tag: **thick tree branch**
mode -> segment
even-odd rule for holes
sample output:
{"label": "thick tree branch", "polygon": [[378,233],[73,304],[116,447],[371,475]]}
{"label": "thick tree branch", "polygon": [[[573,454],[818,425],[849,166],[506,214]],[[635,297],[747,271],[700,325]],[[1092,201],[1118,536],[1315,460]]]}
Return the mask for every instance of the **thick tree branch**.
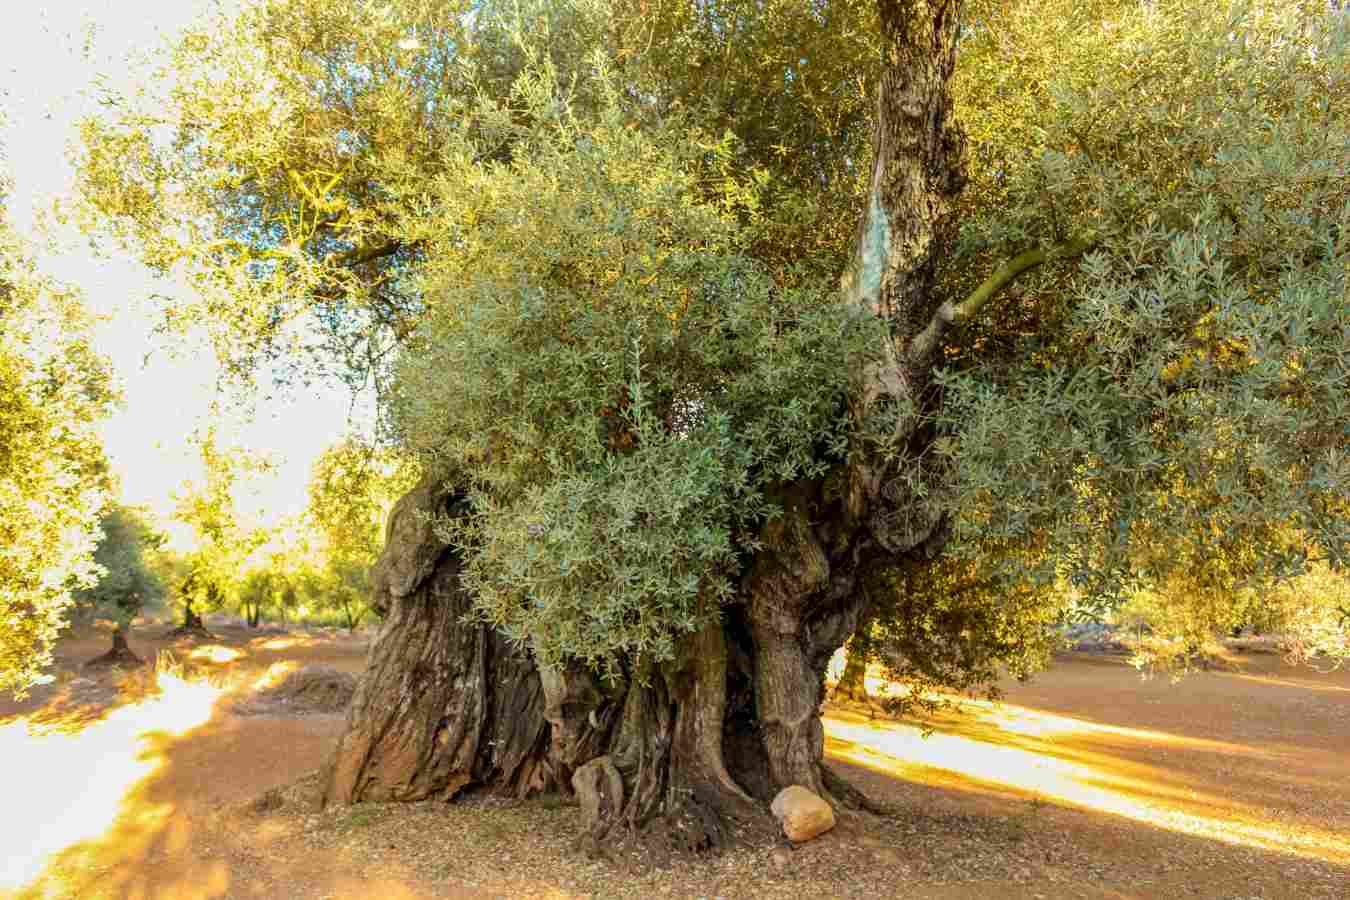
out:
{"label": "thick tree branch", "polygon": [[992,274],[973,292],[963,301],[955,307],[953,322],[964,323],[974,316],[987,302],[1015,281],[1021,274],[1044,263],[1058,259],[1076,257],[1090,250],[1094,242],[1083,238],[1074,238],[1048,249],[1039,247],[1023,252],[1007,262]]}
{"label": "thick tree branch", "polygon": [[948,328],[951,324],[963,324],[971,319],[993,298],[1013,283],[1020,275],[1042,264],[1056,259],[1077,257],[1093,247],[1092,241],[1082,238],[1074,238],[1050,248],[1037,247],[1023,252],[1005,263],[985,280],[981,285],[959,304],[944,302],[935,313],[927,327],[912,340],[909,354],[915,361],[925,359],[934,352]]}
{"label": "thick tree branch", "polygon": [[360,247],[338,254],[331,254],[327,260],[337,265],[344,266],[356,266],[395,254],[405,246],[402,241],[393,240],[379,245],[368,247]]}

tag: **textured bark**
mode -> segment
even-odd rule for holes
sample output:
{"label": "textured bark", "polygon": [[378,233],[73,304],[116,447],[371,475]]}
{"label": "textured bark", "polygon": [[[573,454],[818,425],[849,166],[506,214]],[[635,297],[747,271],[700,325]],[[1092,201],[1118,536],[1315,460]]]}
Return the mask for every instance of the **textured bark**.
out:
{"label": "textured bark", "polygon": [[459,584],[460,558],[436,536],[426,515],[453,509],[457,496],[444,496],[436,484],[425,481],[397,504],[390,518],[386,550],[373,573],[374,604],[387,614],[369,653],[366,670],[349,709],[347,727],[329,764],[324,781],[323,802],[347,803],[372,800],[450,799],[469,784],[486,784],[517,795],[549,786],[552,777],[544,751],[549,746],[543,687],[531,660],[490,629],[462,622],[472,602]]}
{"label": "textured bark", "polygon": [[882,30],[883,69],[879,84],[873,136],[874,155],[868,205],[859,224],[853,259],[842,280],[842,287],[854,302],[889,320],[896,335],[909,340],[927,326],[936,308],[932,291],[944,222],[964,183],[964,139],[952,116],[953,106],[948,85],[954,66],[961,3],[957,0],[877,0]]}
{"label": "textured bark", "polygon": [[[435,536],[425,514],[457,514],[460,497],[426,481],[401,501],[391,515],[384,554],[373,572],[373,606],[385,616],[341,739],[324,776],[324,802],[449,798],[472,787],[514,794],[553,790],[581,797],[588,841],[608,841],[641,831],[663,833],[678,849],[697,850],[725,843],[739,828],[767,819],[767,802],[783,787],[799,784],[840,805],[864,805],[861,796],[824,766],[821,716],[825,666],[867,613],[863,580],[876,568],[911,554],[929,555],[941,539],[942,523],[903,491],[903,480],[860,449],[823,479],[782,485],[774,498],[783,513],[763,527],[760,550],[747,562],[736,596],[720,620],[682,643],[677,658],[659,666],[639,663],[616,684],[603,684],[582,669],[544,670],[490,629],[463,621],[472,601],[459,584],[461,558]],[[932,363],[927,342],[941,317],[932,296],[934,268],[951,200],[961,186],[961,139],[952,122],[947,83],[954,61],[959,1],[879,0],[886,70],[879,88],[871,198],[842,287],[850,301],[889,320],[893,337],[888,361],[865,373],[852,410],[856,416],[887,395],[922,405]],[[896,424],[902,440],[930,440],[908,418]]]}
{"label": "textured bark", "polygon": [[[741,589],[748,599],[748,613],[755,653],[755,702],[772,784],[777,788],[797,784],[827,796],[820,767],[823,756],[823,731],[817,711],[823,699],[823,673],[830,654],[855,626],[860,608],[848,567],[841,571],[832,570],[830,555],[811,523],[817,511],[812,483],[802,483],[779,497],[784,514],[768,523],[760,537],[764,545]],[[828,617],[834,624],[823,641],[811,626],[811,617]],[[853,540],[841,542],[846,551],[853,549]]]}
{"label": "textured bark", "polygon": [[[955,319],[954,307],[937,299],[933,292],[937,261],[949,236],[951,206],[965,183],[965,139],[954,118],[949,82],[955,63],[961,0],[877,0],[882,34],[883,66],[873,138],[874,158],[868,205],[860,224],[853,258],[840,282],[848,301],[887,320],[892,337],[884,360],[864,373],[861,388],[853,400],[853,414],[860,420],[873,404],[890,397],[916,414],[896,417],[895,436],[917,459],[932,458],[926,451],[934,436],[923,426],[921,413],[935,402],[931,374],[944,329]],[[861,454],[853,461],[850,481],[856,513],[865,517],[871,537],[893,555],[907,554],[921,547],[931,554],[945,525],[938,514],[911,489],[910,473],[895,472]]]}
{"label": "textured bark", "polygon": [[[436,537],[426,513],[454,513],[458,497],[443,497],[435,482],[425,482],[398,503],[390,517],[386,549],[374,571],[375,601],[387,612],[348,715],[348,724],[323,777],[324,803],[449,798],[472,786],[518,796],[549,789],[571,794],[578,770],[602,757],[622,777],[623,791],[607,790],[595,806],[606,814],[590,828],[597,840],[622,823],[636,829],[663,815],[676,842],[695,849],[722,841],[723,815],[756,806],[726,770],[720,749],[726,716],[727,652],[722,626],[715,625],[692,637],[679,661],[636,674],[630,683],[606,686],[584,670],[541,671],[525,651],[513,648],[492,629],[463,621],[472,600],[459,585],[460,559]],[[592,770],[577,784],[609,785]]]}

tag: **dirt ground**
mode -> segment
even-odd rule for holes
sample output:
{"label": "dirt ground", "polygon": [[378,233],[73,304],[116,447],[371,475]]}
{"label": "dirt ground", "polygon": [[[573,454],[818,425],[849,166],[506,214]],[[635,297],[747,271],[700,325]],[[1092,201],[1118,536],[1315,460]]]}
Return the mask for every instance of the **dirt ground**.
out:
{"label": "dirt ground", "polygon": [[107,635],[86,632],[59,646],[58,680],[22,703],[0,702],[0,898],[308,898],[728,898],[870,897],[1021,900],[1067,898],[1350,898],[1350,675],[1289,668],[1270,655],[1237,656],[1229,670],[1198,674],[1175,686],[1164,679],[1146,681],[1119,659],[1071,654],[1028,684],[1008,684],[1002,704],[973,703],[962,713],[924,722],[875,719],[862,709],[827,708],[828,751],[843,774],[896,811],[890,818],[845,818],[832,833],[795,849],[784,843],[742,849],[689,865],[646,870],[587,859],[570,849],[576,810],[555,799],[376,805],[319,811],[312,805],[313,776],[342,726],[341,714],[250,702],[296,667],[318,665],[359,674],[369,635],[320,632],[262,633],[217,623],[217,640],[172,644],[163,625],[138,626],[130,641],[139,654],[172,650],[187,677],[116,672],[86,674],[78,665],[107,649]]}

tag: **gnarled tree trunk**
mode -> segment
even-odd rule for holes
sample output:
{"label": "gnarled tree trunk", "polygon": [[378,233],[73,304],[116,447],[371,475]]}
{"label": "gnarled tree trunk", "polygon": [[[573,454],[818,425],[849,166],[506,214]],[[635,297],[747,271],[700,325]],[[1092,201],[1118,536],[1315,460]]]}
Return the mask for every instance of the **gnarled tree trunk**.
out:
{"label": "gnarled tree trunk", "polygon": [[[852,590],[860,544],[850,540],[831,555],[809,522],[823,500],[819,484],[796,485],[782,499],[786,512],[765,531],[766,548],[742,582],[743,601],[685,643],[675,661],[633,672],[618,684],[606,685],[583,668],[546,671],[489,627],[465,622],[472,600],[459,584],[460,556],[438,538],[428,518],[454,512],[463,499],[430,479],[402,499],[391,514],[386,549],[374,571],[374,602],[386,613],[340,740],[323,779],[324,803],[449,798],[475,785],[515,796],[547,790],[591,795],[589,833],[600,840],[620,826],[639,830],[658,817],[676,846],[692,850],[721,844],[736,821],[751,822],[780,787],[800,783],[827,797],[838,787],[822,768],[823,736],[818,714],[827,660],[856,625],[860,593]],[[837,557],[847,564],[833,573],[830,560]]]}
{"label": "gnarled tree trunk", "polygon": [[531,660],[490,628],[463,623],[472,601],[459,584],[460,558],[436,536],[426,514],[443,514],[459,500],[433,482],[424,482],[399,501],[390,515],[386,549],[373,571],[373,605],[386,616],[368,657],[367,668],[349,709],[348,725],[329,764],[324,786],[324,802],[450,798],[469,784],[489,784],[499,790],[522,795],[551,783],[544,751],[549,744],[541,677]]}
{"label": "gnarled tree trunk", "polygon": [[[581,795],[586,830],[597,841],[659,822],[678,846],[694,850],[723,842],[737,823],[756,821],[779,788],[800,784],[835,802],[856,803],[861,798],[824,766],[820,708],[827,662],[859,624],[866,602],[862,581],[872,569],[914,554],[930,554],[943,537],[941,523],[908,499],[895,476],[859,455],[821,480],[783,485],[776,499],[784,514],[768,523],[723,620],[686,641],[674,661],[629,672],[619,684],[605,685],[583,670],[546,671],[488,627],[463,622],[472,601],[458,581],[462,559],[435,535],[426,514],[458,514],[462,498],[452,487],[426,481],[401,500],[391,515],[385,552],[375,568],[373,605],[385,616],[342,736],[324,776],[325,803],[453,797],[472,786],[518,795],[550,789]],[[880,0],[886,67],[879,90],[871,198],[842,287],[848,300],[891,321],[894,338],[888,363],[862,374],[855,415],[887,395],[920,404],[940,334],[952,316],[931,301],[933,272],[942,222],[961,181],[961,152],[946,85],[954,60],[959,1]]]}

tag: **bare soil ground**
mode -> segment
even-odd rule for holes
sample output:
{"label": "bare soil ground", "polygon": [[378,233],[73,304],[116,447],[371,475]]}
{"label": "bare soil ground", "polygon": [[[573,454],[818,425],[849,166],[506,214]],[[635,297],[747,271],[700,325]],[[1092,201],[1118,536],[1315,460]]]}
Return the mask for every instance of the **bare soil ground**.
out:
{"label": "bare soil ground", "polygon": [[59,646],[58,680],[23,703],[0,702],[0,898],[465,898],[678,897],[725,898],[872,897],[1025,900],[1036,898],[1350,898],[1350,675],[1289,668],[1271,655],[1236,656],[1227,671],[1203,672],[1180,683],[1143,679],[1119,659],[1072,654],[1028,684],[1008,684],[1003,704],[971,703],[964,713],[922,722],[872,718],[865,709],[827,708],[828,751],[846,777],[897,811],[888,819],[845,817],[833,832],[798,848],[781,843],[750,847],[690,864],[654,870],[588,859],[571,850],[576,811],[555,798],[517,802],[489,799],[317,810],[312,803],[315,774],[341,727],[341,673],[360,674],[368,635],[302,631],[276,635],[216,623],[217,641],[171,642],[164,624],[135,627],[130,644],[144,659],[171,650],[186,669],[187,680],[141,672],[86,673],[79,664],[107,650],[107,633],[77,634]]}

